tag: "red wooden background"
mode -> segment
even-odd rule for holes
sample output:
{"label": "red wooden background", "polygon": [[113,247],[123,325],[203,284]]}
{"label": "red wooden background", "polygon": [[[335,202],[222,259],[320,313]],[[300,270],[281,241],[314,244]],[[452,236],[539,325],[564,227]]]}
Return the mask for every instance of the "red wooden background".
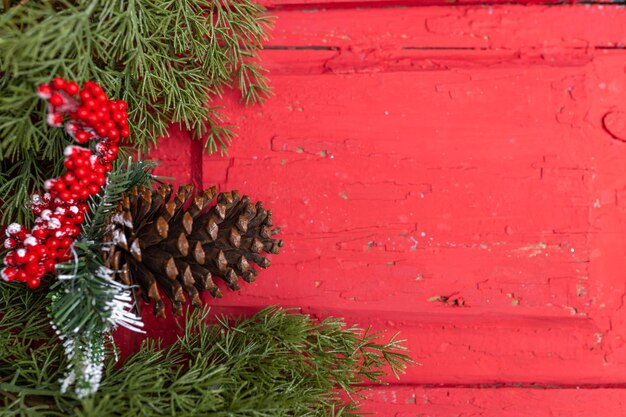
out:
{"label": "red wooden background", "polygon": [[[268,69],[275,94],[265,105],[245,108],[232,93],[223,99],[230,122],[241,127],[228,157],[201,157],[201,146],[175,127],[154,155],[163,161],[161,171],[181,181],[241,190],[272,208],[277,225],[283,228],[284,250],[257,281],[212,303],[218,312],[249,312],[270,304],[296,307],[319,316],[342,315],[352,322],[400,331],[419,366],[388,387],[369,389],[365,408],[382,416],[507,416],[626,416],[626,49],[626,10],[616,5],[475,5],[473,1],[426,7],[418,2],[318,0],[277,0],[269,4],[277,23],[261,59]],[[152,335],[166,335],[164,326]]]}

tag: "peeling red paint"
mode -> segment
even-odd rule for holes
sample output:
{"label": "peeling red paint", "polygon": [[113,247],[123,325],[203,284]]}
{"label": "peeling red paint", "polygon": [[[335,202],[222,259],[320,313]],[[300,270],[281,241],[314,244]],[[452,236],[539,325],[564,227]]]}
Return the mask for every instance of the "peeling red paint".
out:
{"label": "peeling red paint", "polygon": [[[616,416],[625,415],[626,351],[626,135],[626,38],[624,9],[614,5],[449,7],[351,8],[347,3],[333,10],[299,10],[311,3],[277,1],[277,23],[263,57],[276,95],[263,106],[242,107],[233,93],[224,97],[230,123],[241,126],[228,157],[198,157],[200,148],[175,128],[172,137],[161,142],[155,156],[163,161],[161,172],[182,181],[240,189],[272,208],[286,246],[257,281],[212,303],[217,312],[249,312],[269,304],[296,306],[317,316],[340,315],[360,324],[400,331],[421,366],[412,368],[399,385],[372,391],[366,407],[387,416]],[[442,384],[450,388],[428,388]]]}

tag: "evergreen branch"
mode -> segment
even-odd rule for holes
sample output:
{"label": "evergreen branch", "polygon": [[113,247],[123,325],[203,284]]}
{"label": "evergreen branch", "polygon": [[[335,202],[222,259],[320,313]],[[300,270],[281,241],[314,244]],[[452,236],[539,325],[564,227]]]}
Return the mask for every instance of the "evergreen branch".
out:
{"label": "evergreen branch", "polygon": [[[99,392],[79,400],[73,395],[60,393],[58,380],[67,363],[62,350],[47,334],[45,290],[27,293],[17,285],[0,284],[0,301],[12,304],[6,315],[0,318],[0,416],[89,416],[110,417],[123,415],[162,416],[178,417],[203,415],[220,416],[358,416],[358,393],[364,370],[376,373],[378,383],[384,369],[377,366],[396,353],[401,362],[398,371],[411,362],[400,342],[393,338],[385,342],[380,334],[363,332],[354,327],[347,328],[341,319],[329,319],[319,322],[308,316],[276,308],[265,309],[249,319],[233,320],[224,318],[216,325],[206,325],[207,311],[197,310],[188,316],[184,331],[172,346],[165,348],[152,340],[145,341],[139,350],[119,366],[109,359],[103,370],[103,377]],[[353,395],[346,399],[336,390],[341,387]]]}
{"label": "evergreen branch", "polygon": [[62,342],[68,362],[68,366],[60,388],[63,393],[74,384],[77,397],[82,398],[97,391],[101,380],[105,357],[105,343],[110,331],[119,325],[138,332],[143,325],[140,319],[131,312],[133,308],[132,299],[129,288],[113,280],[113,271],[105,267],[100,256],[102,248],[98,245],[86,243],[75,243],[73,249],[75,258],[71,261],[56,266],[57,280],[52,286],[50,295],[51,305],[49,314],[52,326]]}

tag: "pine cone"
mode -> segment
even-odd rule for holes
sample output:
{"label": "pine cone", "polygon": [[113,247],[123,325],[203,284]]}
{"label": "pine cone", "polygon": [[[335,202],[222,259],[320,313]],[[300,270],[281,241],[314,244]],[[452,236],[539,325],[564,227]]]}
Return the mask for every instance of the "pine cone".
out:
{"label": "pine cone", "polygon": [[255,263],[262,268],[267,268],[271,262],[260,253],[278,253],[284,242],[271,238],[278,231],[272,228],[271,211],[265,210],[260,202],[252,204],[247,196],[240,197],[238,190],[217,195],[217,203],[209,208],[216,194],[216,187],[205,190],[193,198],[193,185],[181,186],[170,202],[173,186],[166,183],[154,191],[137,186],[124,195],[110,219],[106,239],[113,245],[105,254],[106,265],[116,271],[116,279],[128,285],[136,285],[144,300],[154,302],[154,315],[165,318],[164,304],[158,291],[162,289],[171,301],[173,313],[181,315],[186,293],[192,306],[201,306],[200,291],[207,290],[213,297],[220,298],[222,293],[213,280],[215,276],[223,280],[233,290],[239,290],[238,276],[251,283],[258,273],[249,263]]}

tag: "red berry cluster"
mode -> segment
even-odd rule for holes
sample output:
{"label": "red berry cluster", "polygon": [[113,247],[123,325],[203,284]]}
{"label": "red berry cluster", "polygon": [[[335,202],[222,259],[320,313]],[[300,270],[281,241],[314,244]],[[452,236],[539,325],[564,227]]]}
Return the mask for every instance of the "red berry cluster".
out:
{"label": "red berry cluster", "polygon": [[86,82],[81,90],[77,83],[57,77],[49,84],[39,86],[38,95],[49,103],[47,122],[53,126],[62,126],[64,122],[66,129],[77,143],[84,144],[94,139],[92,150],[78,146],[68,146],[65,151],[66,158],[64,162],[67,172],[60,177],[46,181],[45,186],[48,192],[42,196],[36,194],[31,197],[31,208],[36,218],[34,227],[30,230],[17,223],[9,225],[6,230],[5,248],[10,250],[4,260],[6,266],[0,273],[5,282],[16,280],[27,283],[31,288],[37,287],[45,273],[52,271],[57,263],[71,259],[70,247],[80,233],[79,225],[83,222],[89,197],[95,195],[106,182],[106,173],[112,169],[112,162],[118,154],[118,141],[129,136],[127,105],[123,100],[109,100],[102,87],[93,82]]}

